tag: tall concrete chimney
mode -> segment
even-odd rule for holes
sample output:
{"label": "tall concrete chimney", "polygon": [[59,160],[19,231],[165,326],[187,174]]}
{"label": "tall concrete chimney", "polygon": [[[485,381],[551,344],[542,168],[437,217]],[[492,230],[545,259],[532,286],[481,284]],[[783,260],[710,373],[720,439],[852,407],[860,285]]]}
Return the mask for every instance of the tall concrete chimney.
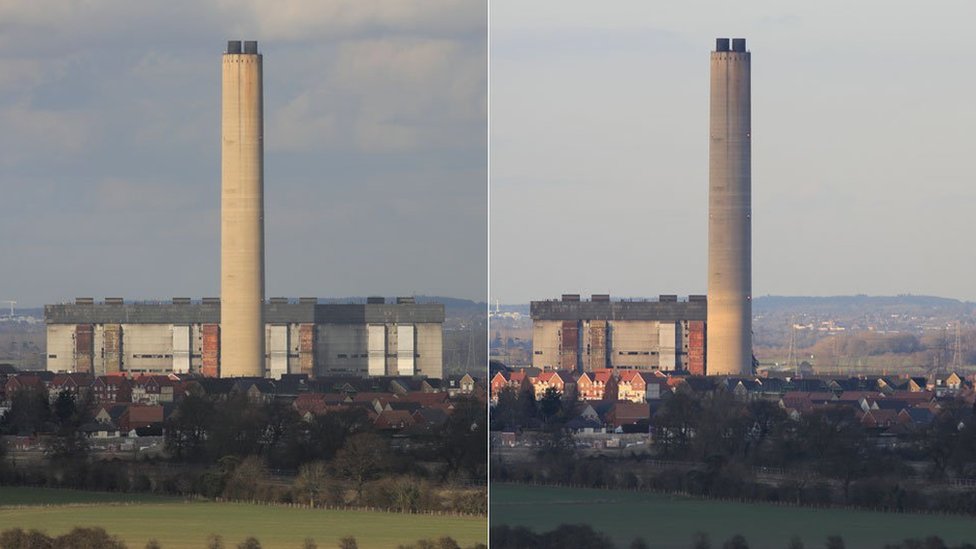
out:
{"label": "tall concrete chimney", "polygon": [[728,39],[718,38],[715,51],[711,53],[709,175],[709,237],[707,319],[707,348],[706,367],[709,375],[749,375],[752,369],[751,308],[751,140],[750,57],[743,39],[733,39],[730,48]]}
{"label": "tall concrete chimney", "polygon": [[263,317],[264,290],[263,125],[262,55],[257,52],[257,43],[231,41],[222,59],[221,240],[221,340],[220,377],[265,376],[265,329]]}

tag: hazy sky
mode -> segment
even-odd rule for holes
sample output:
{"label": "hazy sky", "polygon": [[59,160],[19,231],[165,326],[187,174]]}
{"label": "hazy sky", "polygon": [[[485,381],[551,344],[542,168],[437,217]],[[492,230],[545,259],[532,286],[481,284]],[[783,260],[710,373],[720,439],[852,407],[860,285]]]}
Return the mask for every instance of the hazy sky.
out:
{"label": "hazy sky", "polygon": [[975,300],[976,296],[976,183],[972,160],[976,155],[976,73],[974,69],[976,4],[969,0],[914,2],[825,0],[820,2],[765,1],[703,2],[544,0],[493,0],[491,6],[491,297],[508,303],[558,297],[561,292],[610,293],[619,296],[702,293],[706,291],[708,96],[709,56],[716,37],[745,37],[752,54],[753,127],[753,293],[800,295],[921,293]]}
{"label": "hazy sky", "polygon": [[484,299],[487,285],[486,133],[487,115],[486,6],[484,1],[421,0],[398,1],[364,0],[182,0],[158,1],[104,0],[44,2],[0,0],[0,295],[29,307],[79,296],[142,298],[219,295],[219,113],[220,57],[228,39],[257,39],[264,55],[267,294],[291,296],[398,295],[417,293]]}

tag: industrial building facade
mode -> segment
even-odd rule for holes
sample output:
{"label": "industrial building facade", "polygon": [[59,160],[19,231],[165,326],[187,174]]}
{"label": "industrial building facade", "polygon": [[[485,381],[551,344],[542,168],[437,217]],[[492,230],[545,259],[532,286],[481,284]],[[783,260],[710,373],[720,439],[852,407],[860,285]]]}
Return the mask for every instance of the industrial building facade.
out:
{"label": "industrial building facade", "polygon": [[[371,298],[364,304],[320,304],[316,298],[303,298],[297,301],[274,298],[264,305],[265,331],[265,377],[279,378],[284,374],[381,376],[388,375],[442,377],[444,305],[434,303],[418,304],[411,298],[398,298],[395,303],[386,303],[383,298]],[[100,375],[119,373],[194,373],[214,377],[221,376],[220,299],[210,298],[196,303],[187,298],[175,298],[169,303],[128,303],[110,298],[99,304],[88,298],[79,298],[75,303],[45,306],[47,329],[47,370],[59,372],[84,372]]]}
{"label": "industrial building facade", "polygon": [[540,369],[585,372],[603,369],[650,371],[687,371],[698,376],[706,374],[705,353],[707,304],[705,296],[690,296],[687,300],[679,301],[677,296],[661,295],[658,301],[611,301],[609,295],[593,295],[590,301],[583,301],[577,294],[567,294],[557,301],[533,301],[530,306],[533,323],[533,366]]}

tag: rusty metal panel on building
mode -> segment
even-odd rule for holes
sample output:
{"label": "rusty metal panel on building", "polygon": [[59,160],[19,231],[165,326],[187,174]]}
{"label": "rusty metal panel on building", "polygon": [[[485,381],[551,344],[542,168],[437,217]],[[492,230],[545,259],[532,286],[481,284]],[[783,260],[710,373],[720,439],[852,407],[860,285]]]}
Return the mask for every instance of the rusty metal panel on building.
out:
{"label": "rusty metal panel on building", "polygon": [[122,352],[122,329],[121,324],[105,324],[103,327],[103,342],[105,371],[106,375],[121,372]]}
{"label": "rusty metal panel on building", "polygon": [[585,371],[591,371],[608,367],[607,360],[607,329],[608,323],[604,320],[592,320],[587,323],[588,327],[585,336],[585,343],[586,345],[584,363],[583,367]]}
{"label": "rusty metal panel on building", "polygon": [[306,374],[310,377],[314,377],[315,355],[315,324],[301,324],[299,330],[299,355],[300,373]]}
{"label": "rusty metal panel on building", "polygon": [[705,375],[705,346],[706,342],[705,327],[705,322],[701,321],[688,321],[688,338],[689,342],[688,355],[688,363],[687,367],[690,374],[695,375]]}
{"label": "rusty metal panel on building", "polygon": [[577,368],[577,361],[579,345],[579,329],[577,321],[563,321],[560,333],[560,370],[575,371]]}
{"label": "rusty metal panel on building", "polygon": [[94,337],[94,326],[91,324],[77,324],[75,332],[75,371],[79,372],[92,373],[93,363]]}
{"label": "rusty metal panel on building", "polygon": [[203,340],[202,351],[202,361],[201,374],[207,377],[219,377],[220,343],[220,328],[219,324],[204,324],[202,327]]}

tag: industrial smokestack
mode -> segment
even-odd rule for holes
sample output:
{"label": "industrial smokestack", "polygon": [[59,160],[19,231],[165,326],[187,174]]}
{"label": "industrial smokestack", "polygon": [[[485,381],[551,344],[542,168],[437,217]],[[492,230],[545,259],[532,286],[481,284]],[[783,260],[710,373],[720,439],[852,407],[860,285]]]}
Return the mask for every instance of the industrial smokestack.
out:
{"label": "industrial smokestack", "polygon": [[265,330],[263,316],[264,286],[263,133],[263,106],[262,55],[257,52],[257,43],[232,41],[222,59],[221,240],[221,342],[220,377],[265,376]]}
{"label": "industrial smokestack", "polygon": [[752,368],[751,312],[751,141],[750,54],[746,49],[745,39],[733,39],[730,52],[728,39],[718,39],[716,51],[711,53],[709,173],[709,240],[707,318],[707,348],[706,367],[709,375],[748,375]]}

